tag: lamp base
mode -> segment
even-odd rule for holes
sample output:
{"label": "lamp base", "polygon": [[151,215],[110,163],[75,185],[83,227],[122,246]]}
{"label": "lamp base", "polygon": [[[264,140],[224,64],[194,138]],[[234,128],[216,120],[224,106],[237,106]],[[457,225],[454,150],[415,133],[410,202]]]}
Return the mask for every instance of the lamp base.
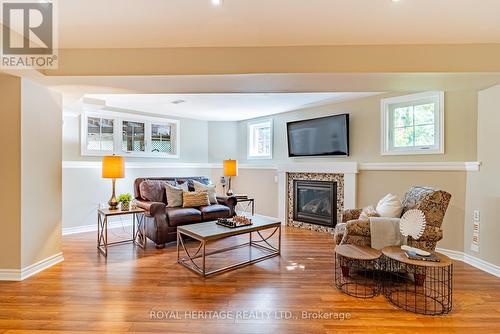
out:
{"label": "lamp base", "polygon": [[112,195],[109,201],[108,200],[109,210],[118,210],[118,207],[119,203],[115,196],[115,186],[116,180],[114,179],[112,179]]}
{"label": "lamp base", "polygon": [[229,175],[228,180],[228,189],[226,193],[227,196],[231,196],[233,195],[233,191],[231,189],[231,178]]}
{"label": "lamp base", "polygon": [[118,207],[119,203],[116,198],[113,198],[108,201],[109,208],[107,209],[112,210],[118,210]]}

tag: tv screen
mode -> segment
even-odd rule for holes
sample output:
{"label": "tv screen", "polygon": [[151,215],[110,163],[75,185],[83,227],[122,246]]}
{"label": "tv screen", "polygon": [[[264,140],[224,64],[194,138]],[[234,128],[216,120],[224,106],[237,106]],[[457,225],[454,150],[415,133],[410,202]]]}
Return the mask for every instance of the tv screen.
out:
{"label": "tv screen", "polygon": [[323,156],[328,155],[349,156],[349,114],[341,114],[339,115],[329,116],[320,118],[291,122],[287,123],[288,149],[290,157],[309,156]]}

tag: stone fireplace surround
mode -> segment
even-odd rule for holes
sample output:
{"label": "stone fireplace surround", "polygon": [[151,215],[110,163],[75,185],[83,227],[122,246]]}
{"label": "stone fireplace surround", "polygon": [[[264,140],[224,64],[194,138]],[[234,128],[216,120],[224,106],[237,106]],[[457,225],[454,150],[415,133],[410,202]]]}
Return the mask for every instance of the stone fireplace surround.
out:
{"label": "stone fireplace surround", "polygon": [[287,204],[287,217],[286,221],[287,225],[297,227],[305,228],[313,230],[333,233],[333,228],[304,222],[296,221],[293,218],[295,197],[293,180],[303,180],[326,181],[332,181],[336,183],[337,188],[336,195],[337,193],[336,203],[337,213],[336,211],[337,223],[340,219],[344,205],[344,175],[336,173],[297,173],[293,172],[286,174],[288,183],[287,192],[288,203]]}
{"label": "stone fireplace surround", "polygon": [[293,220],[293,211],[294,195],[293,180],[304,180],[333,181],[337,183],[337,222],[341,222],[341,215],[344,208],[355,208],[356,202],[356,185],[357,163],[342,162],[340,163],[320,163],[316,164],[306,163],[297,163],[278,166],[278,174],[280,209],[280,218],[286,225],[323,232],[332,233],[334,229],[330,227],[306,223]]}

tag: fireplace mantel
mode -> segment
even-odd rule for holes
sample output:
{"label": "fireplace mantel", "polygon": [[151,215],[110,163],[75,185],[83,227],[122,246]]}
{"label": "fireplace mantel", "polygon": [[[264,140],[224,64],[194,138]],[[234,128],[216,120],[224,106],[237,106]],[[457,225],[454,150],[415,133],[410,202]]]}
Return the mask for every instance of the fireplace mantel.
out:
{"label": "fireplace mantel", "polygon": [[297,172],[326,173],[347,174],[358,174],[358,162],[323,162],[321,163],[300,163],[278,164],[277,167],[278,173]]}
{"label": "fireplace mantel", "polygon": [[322,162],[320,163],[295,163],[281,164],[277,166],[278,172],[279,200],[279,217],[283,223],[287,221],[287,186],[286,173],[318,173],[343,174],[344,182],[344,209],[356,208],[356,175],[358,172],[358,162]]}

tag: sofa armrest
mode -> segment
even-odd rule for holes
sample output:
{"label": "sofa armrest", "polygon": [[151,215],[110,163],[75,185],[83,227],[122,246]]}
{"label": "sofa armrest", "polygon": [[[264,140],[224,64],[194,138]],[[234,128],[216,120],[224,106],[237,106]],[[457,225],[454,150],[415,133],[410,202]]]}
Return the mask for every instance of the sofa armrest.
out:
{"label": "sofa armrest", "polygon": [[359,219],[362,209],[347,209],[343,211],[342,216],[342,223],[347,223],[348,221],[355,220]]}
{"label": "sofa armrest", "polygon": [[370,224],[369,220],[351,220],[346,223],[346,227],[345,234],[347,235],[351,235],[369,237],[371,236],[370,225]]}
{"label": "sofa armrest", "polygon": [[231,207],[232,205],[232,207],[236,206],[237,202],[237,198],[234,196],[217,195],[216,197],[219,204],[225,205]]}
{"label": "sofa armrest", "polygon": [[165,214],[166,205],[164,203],[160,202],[156,202],[144,201],[139,199],[135,199],[137,206],[147,211],[146,213],[150,216],[153,217],[157,215],[158,214]]}
{"label": "sofa armrest", "polygon": [[217,195],[216,197],[219,204],[224,205],[230,208],[231,212],[231,216],[233,216],[236,214],[235,209],[237,202],[237,198],[234,196]]}

